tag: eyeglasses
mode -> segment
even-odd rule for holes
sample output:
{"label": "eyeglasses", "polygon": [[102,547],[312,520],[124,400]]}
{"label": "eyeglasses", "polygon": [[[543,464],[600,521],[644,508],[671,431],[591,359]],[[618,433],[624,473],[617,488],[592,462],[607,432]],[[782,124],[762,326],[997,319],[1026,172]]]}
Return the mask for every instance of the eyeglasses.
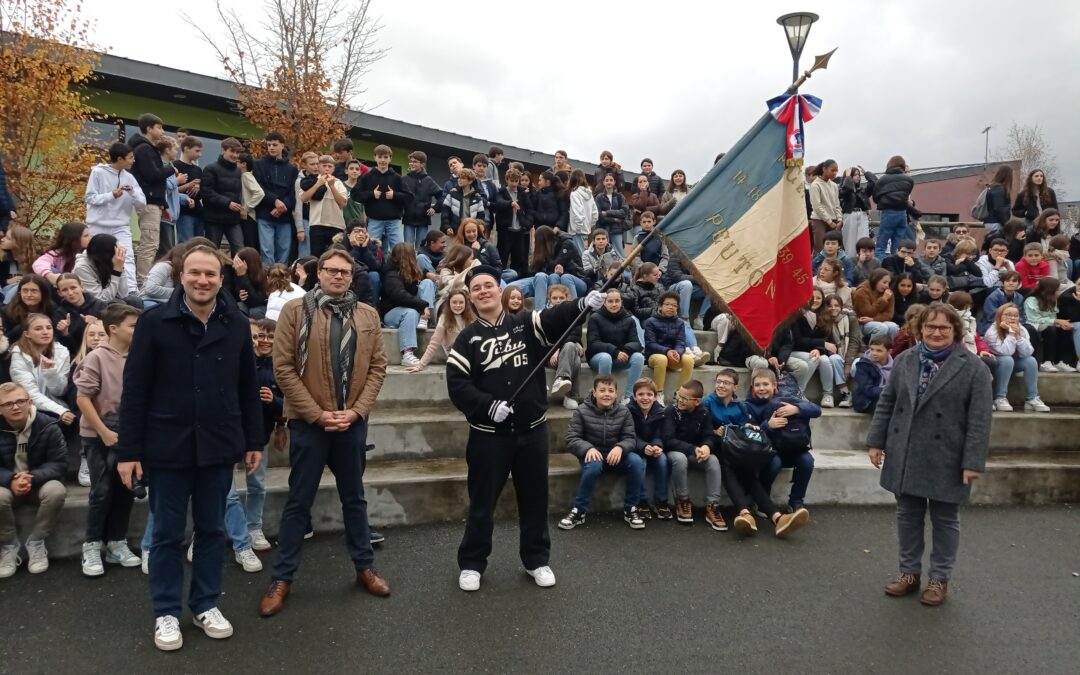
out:
{"label": "eyeglasses", "polygon": [[927,333],[938,333],[945,334],[953,331],[953,325],[940,325],[924,324],[921,329]]}
{"label": "eyeglasses", "polygon": [[691,402],[697,400],[697,397],[690,397],[684,396],[677,392],[676,392],[674,397],[676,401],[684,401]]}
{"label": "eyeglasses", "polygon": [[268,341],[273,340],[274,334],[261,333],[257,333],[252,335],[253,340],[258,341]]}
{"label": "eyeglasses", "polygon": [[735,382],[728,380],[717,380],[716,383],[717,386],[725,386],[730,387],[735,386]]}
{"label": "eyeglasses", "polygon": [[12,410],[19,406],[19,408],[26,407],[30,402],[29,398],[16,399],[16,400],[3,403],[0,403],[0,408],[7,410]]}
{"label": "eyeglasses", "polygon": [[341,277],[347,277],[352,276],[352,270],[348,270],[336,268],[323,267],[321,270],[330,276]]}

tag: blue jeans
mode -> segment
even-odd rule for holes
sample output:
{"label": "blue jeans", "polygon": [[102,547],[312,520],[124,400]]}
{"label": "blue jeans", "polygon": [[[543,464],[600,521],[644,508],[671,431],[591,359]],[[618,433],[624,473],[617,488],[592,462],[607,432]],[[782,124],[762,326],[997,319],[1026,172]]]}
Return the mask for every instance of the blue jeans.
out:
{"label": "blue jeans", "polygon": [[906,239],[914,240],[915,236],[908,224],[907,212],[902,210],[883,210],[880,214],[880,224],[876,235],[875,256],[878,260],[884,259],[888,252],[897,253],[899,242]]}
{"label": "blue jeans", "polygon": [[633,385],[641,376],[644,364],[644,354],[640,352],[629,354],[629,359],[625,362],[620,362],[607,353],[597,353],[589,361],[590,368],[598,375],[610,375],[613,369],[618,370],[629,369],[625,395],[629,396]]}
{"label": "blue jeans", "polygon": [[435,268],[428,254],[420,253],[417,257],[418,264],[425,273],[436,273]]}
{"label": "blue jeans", "polygon": [[417,329],[421,316],[415,309],[404,307],[395,307],[386,313],[384,317],[384,326],[398,330],[399,349],[403,352],[407,350],[415,350],[417,346]]}
{"label": "blue jeans", "polygon": [[867,338],[871,338],[876,335],[881,334],[887,334],[890,338],[895,338],[899,331],[899,326],[891,321],[880,322],[874,321],[870,321],[863,325],[863,333]]}
{"label": "blue jeans", "polygon": [[261,530],[263,526],[263,513],[265,501],[265,480],[270,454],[270,445],[268,444],[263,448],[262,460],[254,473],[247,473],[245,468],[246,484],[246,492],[244,503],[247,530]]}
{"label": "blue jeans", "polygon": [[196,616],[218,605],[223,574],[225,533],[222,524],[224,518],[226,500],[232,480],[232,464],[173,470],[150,467],[147,471],[150,506],[154,514],[149,566],[149,584],[155,617],[170,615],[179,618],[182,611],[181,595],[184,577],[184,545],[188,506],[190,502],[194,529],[194,548],[190,591],[188,605]]}
{"label": "blue jeans", "polygon": [[418,297],[427,302],[431,312],[429,320],[433,326],[435,322],[434,311],[436,295],[436,286],[434,282],[429,279],[422,279],[418,285]]}
{"label": "blue jeans", "polygon": [[613,466],[608,464],[606,460],[607,454],[603,452],[605,460],[597,461],[582,462],[582,469],[577,494],[573,505],[582,513],[587,512],[589,504],[594,493],[597,481],[603,471],[613,471],[626,474],[626,485],[624,501],[624,510],[637,506],[645,476],[645,462],[641,456],[629,450],[624,449],[620,462]]}
{"label": "blue jeans", "polygon": [[578,250],[578,256],[584,252],[586,245],[587,234],[573,234],[572,239],[576,246]]}
{"label": "blue jeans", "polygon": [[307,257],[311,256],[310,228],[310,224],[309,220],[305,219],[302,222],[302,226],[304,234],[304,241],[297,241],[297,254],[298,258]]}
{"label": "blue jeans", "polygon": [[518,279],[518,274],[515,270],[508,268],[502,270],[501,275],[501,286],[505,288],[505,285]]}
{"label": "blue jeans", "polygon": [[698,286],[689,280],[682,280],[670,286],[668,290],[678,293],[680,298],[679,303],[679,316],[685,321],[689,321],[691,301],[695,299],[703,299],[699,310],[697,314],[697,318],[704,317],[711,304],[711,299],[700,286]]}
{"label": "blue jeans", "polygon": [[[293,225],[292,221],[280,221],[268,219],[257,219],[259,232],[260,252],[264,266],[276,263],[286,264],[290,248]],[[309,229],[305,221],[305,233]],[[306,235],[305,242],[310,246]]]}
{"label": "blue jeans", "polygon": [[234,552],[250,548],[250,541],[248,537],[247,520],[245,511],[239,495],[234,486],[231,486],[226,499],[224,519],[224,526]]}
{"label": "blue jeans", "polygon": [[625,249],[625,236],[623,232],[615,233],[609,233],[609,241],[611,248],[617,251],[620,258],[624,260],[626,256]]}
{"label": "blue jeans", "polygon": [[552,285],[566,285],[570,292],[571,299],[578,298],[578,288],[574,281],[579,281],[584,287],[584,282],[570,275],[538,273],[532,277],[515,281],[510,284],[521,289],[524,297],[534,297],[534,310],[538,311],[546,308],[548,287]]}
{"label": "blue jeans", "polygon": [[204,236],[204,226],[201,218],[194,215],[182,213],[179,217],[176,224],[177,239],[178,243],[183,243],[197,236]]}
{"label": "blue jeans", "polygon": [[[664,502],[668,501],[670,466],[669,460],[665,452],[655,457],[644,457],[647,470],[653,471],[653,504]],[[643,481],[638,502],[640,504],[647,502],[646,485],[647,481]]]}
{"label": "blue jeans", "polygon": [[388,259],[390,253],[394,246],[402,241],[402,225],[400,219],[392,220],[381,220],[368,218],[368,228],[369,236],[382,242],[384,259]]}
{"label": "blue jeans", "polygon": [[812,453],[808,450],[798,453],[779,453],[774,456],[770,465],[763,471],[762,482],[765,491],[771,494],[772,485],[782,468],[793,468],[792,486],[789,496],[789,505],[793,508],[798,508],[804,505],[805,497],[814,467],[814,459]]}
{"label": "blue jeans", "polygon": [[414,248],[419,250],[423,244],[428,232],[430,228],[430,224],[424,225],[412,225],[406,224],[404,227],[404,242],[413,244]]}
{"label": "blue jeans", "polygon": [[1037,385],[1038,371],[1038,364],[1033,356],[1018,357],[1007,355],[996,355],[996,365],[993,371],[994,399],[1007,398],[1008,383],[1015,370],[1023,371],[1025,388],[1025,402],[1038,397]]}
{"label": "blue jeans", "polygon": [[367,424],[361,419],[343,432],[328,432],[317,426],[295,419],[290,421],[290,471],[288,499],[283,511],[279,533],[279,550],[272,574],[272,580],[292,581],[300,563],[304,535],[309,529],[312,505],[317,494],[324,469],[328,467],[334,475],[343,515],[347,549],[357,572],[374,566],[367,507],[362,479],[366,464]]}

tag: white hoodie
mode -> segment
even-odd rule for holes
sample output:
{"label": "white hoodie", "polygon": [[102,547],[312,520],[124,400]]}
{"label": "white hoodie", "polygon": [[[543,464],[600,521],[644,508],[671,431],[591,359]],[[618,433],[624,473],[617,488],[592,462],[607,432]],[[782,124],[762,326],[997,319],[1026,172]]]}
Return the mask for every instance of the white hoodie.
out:
{"label": "white hoodie", "polygon": [[[146,199],[134,176],[129,171],[123,170],[118,171],[108,164],[102,163],[92,168],[86,188],[87,222],[88,226],[111,227],[126,226],[130,224],[132,209],[138,210],[146,206]],[[112,191],[123,185],[130,185],[131,189],[122,193],[119,197],[114,197]]]}
{"label": "white hoodie", "polygon": [[599,213],[592,193],[588,186],[584,185],[577,188],[570,195],[569,223],[568,232],[574,235],[588,235],[597,222]]}

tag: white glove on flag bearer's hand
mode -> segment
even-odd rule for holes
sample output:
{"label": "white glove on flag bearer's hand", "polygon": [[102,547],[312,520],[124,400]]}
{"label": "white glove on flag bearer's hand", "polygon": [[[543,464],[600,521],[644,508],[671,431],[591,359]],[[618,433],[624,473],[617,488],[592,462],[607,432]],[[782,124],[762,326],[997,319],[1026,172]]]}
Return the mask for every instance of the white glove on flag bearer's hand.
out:
{"label": "white glove on flag bearer's hand", "polygon": [[589,293],[585,299],[586,306],[591,310],[596,311],[604,306],[605,299],[605,295],[595,289]]}
{"label": "white glove on flag bearer's hand", "polygon": [[507,419],[513,411],[513,409],[506,401],[499,401],[495,406],[492,414],[492,418],[495,423],[501,423]]}

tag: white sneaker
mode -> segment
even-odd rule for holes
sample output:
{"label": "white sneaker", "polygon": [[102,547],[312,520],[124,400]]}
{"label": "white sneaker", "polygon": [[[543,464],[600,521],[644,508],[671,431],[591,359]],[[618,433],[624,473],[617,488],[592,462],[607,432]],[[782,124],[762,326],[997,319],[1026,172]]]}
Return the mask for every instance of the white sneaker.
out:
{"label": "white sneaker", "polygon": [[144,575],[148,575],[149,550],[145,549],[141,551],[141,570]]}
{"label": "white sneaker", "polygon": [[87,459],[83,457],[80,462],[80,467],[78,473],[78,482],[80,486],[87,487],[91,485],[90,473]]}
{"label": "white sneaker", "polygon": [[141,565],[141,559],[131,551],[126,541],[117,541],[113,542],[108,542],[105,548],[104,562],[110,564],[118,564],[124,567],[135,567]]}
{"label": "white sneaker", "polygon": [[418,323],[417,328],[418,331],[424,331],[428,330],[428,320],[421,318]]}
{"label": "white sneaker", "polygon": [[567,397],[564,398],[562,403],[563,407],[569,410],[573,411],[578,409],[579,405],[577,401],[571,398]]}
{"label": "white sneaker", "polygon": [[1071,366],[1063,361],[1059,361],[1055,366],[1059,372],[1066,373],[1073,373],[1077,372],[1077,368]]}
{"label": "white sneaker", "polygon": [[464,591],[469,592],[473,592],[480,589],[481,575],[479,572],[472,570],[462,570],[459,575],[459,588]]}
{"label": "white sneaker", "polygon": [[245,572],[253,573],[263,571],[263,565],[257,556],[251,548],[248,548],[234,552],[235,561],[242,566]]}
{"label": "white sneaker", "polygon": [[572,386],[571,380],[564,378],[556,378],[553,383],[550,389],[550,394],[553,396],[563,396],[568,393]]}
{"label": "white sneaker", "polygon": [[217,607],[214,607],[193,618],[194,626],[202,629],[208,637],[216,639],[224,639],[232,636],[233,632],[233,628],[230,622],[225,618]]}
{"label": "white sneaker", "polygon": [[696,331],[700,331],[704,330],[703,319],[699,317],[694,319],[692,323],[692,330]]}
{"label": "white sneaker", "polygon": [[310,539],[314,537],[315,533],[313,530],[308,530],[310,531],[306,532],[303,538],[306,540]]}
{"label": "white sneaker", "polygon": [[542,566],[532,570],[527,570],[527,572],[534,580],[538,587],[551,587],[555,585],[556,581],[554,573],[549,566]]}
{"label": "white sneaker", "polygon": [[1010,404],[1007,399],[1004,398],[994,399],[993,406],[993,411],[1012,412],[1013,408]]}
{"label": "white sneaker", "polygon": [[401,365],[407,367],[417,367],[421,365],[420,359],[416,357],[415,353],[411,351],[402,352],[401,361]]}
{"label": "white sneaker", "polygon": [[1050,373],[1054,373],[1059,372],[1058,368],[1054,366],[1051,362],[1047,361],[1041,364],[1039,368],[1040,372]]}
{"label": "white sneaker", "polygon": [[44,540],[27,540],[25,545],[28,553],[28,571],[32,574],[38,574],[47,571],[49,567],[48,554]]}
{"label": "white sneaker", "polygon": [[1025,412],[1039,412],[1046,413],[1050,412],[1050,408],[1042,402],[1040,398],[1036,396],[1035,398],[1025,401],[1024,408]]}
{"label": "white sneaker", "polygon": [[249,537],[252,549],[258,552],[263,552],[271,550],[272,547],[261,529],[258,529],[249,531]]}
{"label": "white sneaker", "polygon": [[104,568],[101,553],[102,547],[102,543],[98,541],[96,542],[84,542],[82,549],[82,557],[81,564],[82,572],[85,576],[94,577],[100,576],[104,574]]}
{"label": "white sneaker", "polygon": [[834,408],[835,406],[834,398],[832,394],[827,393],[823,395],[820,403],[820,407],[825,408]]}
{"label": "white sneaker", "polygon": [[13,576],[22,561],[19,556],[20,546],[18,543],[0,546],[0,578],[5,578]]}
{"label": "white sneaker", "polygon": [[844,391],[841,395],[841,399],[837,407],[844,408],[851,408],[853,404],[850,392]]}
{"label": "white sneaker", "polygon": [[193,560],[193,553],[194,539],[192,538],[186,553],[186,559],[190,564]]}
{"label": "white sneaker", "polygon": [[686,349],[687,353],[693,357],[695,363],[695,367],[701,366],[707,362],[709,357],[697,346]]}
{"label": "white sneaker", "polygon": [[157,618],[155,622],[155,630],[154,639],[155,645],[159,650],[166,651],[174,651],[180,649],[183,645],[183,641],[178,618],[170,615],[166,615]]}

